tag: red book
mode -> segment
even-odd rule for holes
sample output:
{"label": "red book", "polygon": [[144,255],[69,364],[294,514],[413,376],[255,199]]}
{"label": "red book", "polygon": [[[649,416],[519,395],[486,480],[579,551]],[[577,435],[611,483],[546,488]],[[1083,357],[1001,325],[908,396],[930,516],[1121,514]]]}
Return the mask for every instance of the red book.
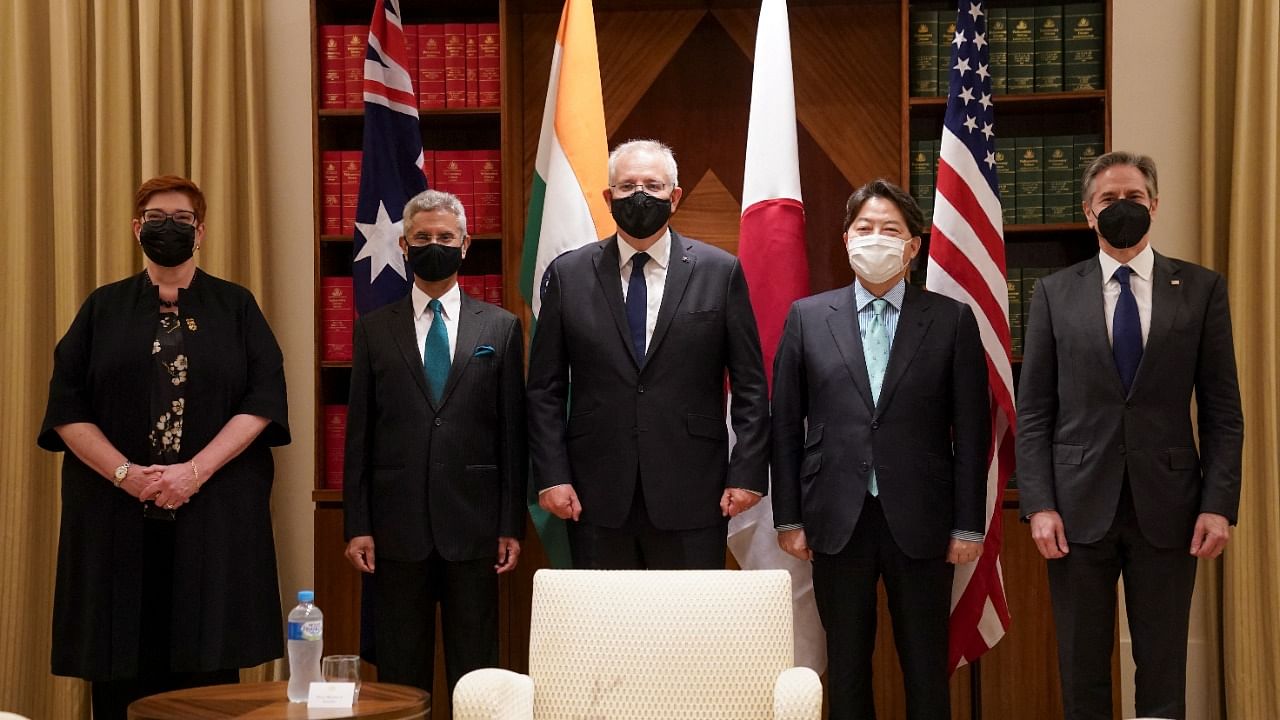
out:
{"label": "red book", "polygon": [[445,102],[447,108],[461,108],[466,106],[466,25],[462,23],[446,23],[444,27]]}
{"label": "red book", "polygon": [[503,304],[503,282],[502,275],[498,274],[490,274],[484,276],[484,287],[485,301],[500,306]]}
{"label": "red book", "polygon": [[321,301],[322,320],[336,319],[349,321],[354,319],[354,307],[353,278],[349,276],[324,276],[321,281],[322,294]]}
{"label": "red book", "polygon": [[366,46],[369,29],[368,25],[346,25],[344,29],[344,81],[346,93],[346,99],[345,106],[349,109],[359,109],[363,107],[363,89],[364,61],[366,53]]}
{"label": "red book", "polygon": [[465,25],[465,53],[466,107],[479,107],[479,102],[478,98],[479,88],[478,58],[479,28],[478,24],[469,23]]}
{"label": "red book", "polygon": [[353,341],[352,336],[353,320],[347,319],[326,318],[322,322],[322,342],[323,346],[322,361],[351,361],[353,352]]}
{"label": "red book", "polygon": [[439,189],[436,187],[435,158],[435,151],[424,148],[424,174],[426,178],[426,184],[429,189]]}
{"label": "red book", "polygon": [[324,478],[323,487],[327,489],[341,489],[343,485],[343,467],[345,456],[345,442],[348,405],[324,405]]}
{"label": "red book", "polygon": [[445,90],[445,45],[444,26],[440,24],[419,25],[419,99],[420,107],[426,109],[442,109],[446,107]]}
{"label": "red book", "polygon": [[435,160],[435,174],[438,187],[449,192],[470,192],[474,176],[472,151],[452,151],[438,150],[434,152]]}
{"label": "red book", "polygon": [[341,153],[337,151],[326,150],[321,152],[322,176],[322,235],[338,235],[342,233]]}
{"label": "red book", "polygon": [[420,102],[420,95],[418,91],[419,83],[419,51],[418,47],[419,35],[417,25],[404,25],[403,32],[406,54],[406,65],[405,69],[409,77],[413,92]]}
{"label": "red book", "polygon": [[341,234],[348,235],[353,235],[359,188],[362,159],[362,151],[341,151],[341,189],[342,201],[341,224]]}
{"label": "red book", "polygon": [[500,151],[496,150],[475,151],[473,189],[475,208],[474,232],[481,234],[495,234],[501,232],[502,203],[501,198],[501,166]]}
{"label": "red book", "polygon": [[344,26],[327,24],[321,27],[321,56],[320,60],[321,78],[321,109],[344,108],[346,103],[343,54]]}
{"label": "red book", "polygon": [[458,279],[458,283],[462,291],[474,299],[483,300],[483,282],[484,276],[474,275],[459,275]]}
{"label": "red book", "polygon": [[479,25],[478,50],[478,107],[499,107],[501,103],[501,59],[499,27],[497,23],[484,23]]}

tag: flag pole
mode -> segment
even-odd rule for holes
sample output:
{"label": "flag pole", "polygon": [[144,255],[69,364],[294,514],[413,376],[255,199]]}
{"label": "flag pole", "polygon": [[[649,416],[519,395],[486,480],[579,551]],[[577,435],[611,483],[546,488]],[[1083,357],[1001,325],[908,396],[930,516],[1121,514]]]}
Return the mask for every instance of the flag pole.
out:
{"label": "flag pole", "polygon": [[979,658],[972,661],[970,665],[971,670],[970,675],[970,701],[971,713],[970,720],[981,720],[982,716],[981,687],[981,659]]}

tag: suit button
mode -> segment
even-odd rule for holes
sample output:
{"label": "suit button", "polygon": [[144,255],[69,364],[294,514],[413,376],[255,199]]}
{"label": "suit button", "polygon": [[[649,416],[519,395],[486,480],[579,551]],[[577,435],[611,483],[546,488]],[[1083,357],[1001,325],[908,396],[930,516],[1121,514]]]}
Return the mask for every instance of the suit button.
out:
{"label": "suit button", "polygon": [[641,394],[645,393],[645,388],[643,384],[641,384],[637,386],[637,392]]}
{"label": "suit button", "polygon": [[873,421],[871,424],[871,429],[873,430],[877,430],[879,426],[879,425],[878,421]]}
{"label": "suit button", "polygon": [[870,463],[864,462],[862,463],[861,463],[860,467],[863,472],[869,472],[871,468],[869,464]]}
{"label": "suit button", "polygon": [[441,426],[443,423],[442,419],[438,417],[434,419],[434,423],[433,424],[437,427]]}
{"label": "suit button", "polygon": [[1119,451],[1122,455],[1126,453],[1126,448],[1125,444],[1120,444],[1119,447]]}

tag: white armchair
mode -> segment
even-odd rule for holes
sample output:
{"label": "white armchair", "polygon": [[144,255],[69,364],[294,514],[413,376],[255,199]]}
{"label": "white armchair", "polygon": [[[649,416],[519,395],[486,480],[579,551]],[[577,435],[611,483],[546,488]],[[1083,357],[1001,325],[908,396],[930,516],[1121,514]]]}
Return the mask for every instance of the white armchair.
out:
{"label": "white armchair", "polygon": [[809,668],[793,667],[792,592],[790,574],[783,570],[747,571],[620,571],[539,570],[534,581],[528,676],[497,669],[481,669],[463,676],[454,691],[454,720],[615,720],[734,719],[817,720],[821,714],[822,690],[818,676]]}

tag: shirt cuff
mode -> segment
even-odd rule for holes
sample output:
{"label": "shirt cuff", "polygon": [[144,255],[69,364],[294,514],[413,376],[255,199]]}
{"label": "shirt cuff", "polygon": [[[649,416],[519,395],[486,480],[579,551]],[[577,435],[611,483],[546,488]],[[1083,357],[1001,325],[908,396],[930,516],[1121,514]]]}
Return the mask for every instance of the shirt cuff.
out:
{"label": "shirt cuff", "polygon": [[540,496],[545,493],[555,488],[562,487],[567,485],[571,485],[571,483],[559,483],[561,484],[554,485],[550,487],[539,490],[538,495]]}
{"label": "shirt cuff", "polygon": [[726,489],[736,489],[744,491],[750,493],[759,497],[763,497],[763,492],[753,490],[746,488],[730,487]]}
{"label": "shirt cuff", "polygon": [[777,532],[792,531],[790,530],[804,529],[803,523],[795,523],[791,524],[775,525],[775,531]]}
{"label": "shirt cuff", "polygon": [[984,542],[984,533],[973,531],[953,530],[951,533],[951,537],[958,540],[970,542]]}

